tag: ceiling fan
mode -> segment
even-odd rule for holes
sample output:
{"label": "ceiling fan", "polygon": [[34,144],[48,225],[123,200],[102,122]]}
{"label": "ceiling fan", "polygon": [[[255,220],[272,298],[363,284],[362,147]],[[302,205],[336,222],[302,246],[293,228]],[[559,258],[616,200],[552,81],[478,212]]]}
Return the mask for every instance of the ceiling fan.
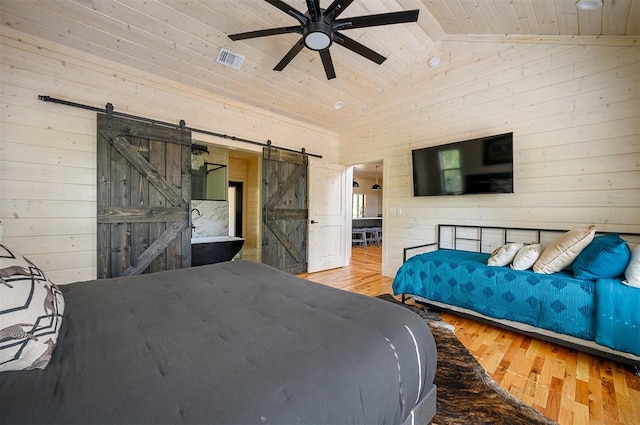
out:
{"label": "ceiling fan", "polygon": [[354,0],[334,0],[327,9],[320,8],[319,0],[306,0],[308,11],[304,13],[299,11],[280,0],[264,0],[299,21],[299,25],[246,32],[229,35],[233,41],[289,33],[299,33],[302,37],[273,69],[281,72],[304,47],[319,52],[325,71],[327,79],[332,79],[336,76],[329,48],[334,42],[378,64],[382,63],[387,59],[371,49],[339,32],[344,30],[410,22],[417,22],[419,10],[402,11],[339,19],[340,15]]}

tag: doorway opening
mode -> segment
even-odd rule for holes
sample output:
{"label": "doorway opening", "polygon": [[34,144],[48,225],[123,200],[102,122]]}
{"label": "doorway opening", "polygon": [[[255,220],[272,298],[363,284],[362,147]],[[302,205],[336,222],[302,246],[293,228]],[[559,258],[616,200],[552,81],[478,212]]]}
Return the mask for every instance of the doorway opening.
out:
{"label": "doorway opening", "polygon": [[229,181],[228,193],[229,211],[229,236],[243,237],[243,206],[244,202],[243,191],[243,182]]}
{"label": "doorway opening", "polygon": [[234,235],[246,239],[243,247],[238,256],[242,259],[261,262],[261,210],[259,206],[261,202],[262,168],[262,152],[239,150],[229,148],[228,153],[228,163],[229,189],[233,188],[235,199],[229,198],[229,219],[234,222]]}
{"label": "doorway opening", "polygon": [[[194,233],[210,232],[206,236],[221,236],[225,235],[241,237],[245,239],[239,258],[260,262],[261,230],[261,210],[262,156],[261,152],[237,149],[199,139],[196,143],[198,148],[193,150],[192,163],[192,175],[197,175],[200,169],[205,169],[206,190],[201,190],[205,196],[192,196],[192,207],[198,209],[192,215],[195,228]],[[211,209],[206,214],[204,209]]]}
{"label": "doorway opening", "polygon": [[365,251],[371,247],[382,248],[383,222],[383,160],[355,165],[353,167],[352,202],[352,257],[355,249]]}

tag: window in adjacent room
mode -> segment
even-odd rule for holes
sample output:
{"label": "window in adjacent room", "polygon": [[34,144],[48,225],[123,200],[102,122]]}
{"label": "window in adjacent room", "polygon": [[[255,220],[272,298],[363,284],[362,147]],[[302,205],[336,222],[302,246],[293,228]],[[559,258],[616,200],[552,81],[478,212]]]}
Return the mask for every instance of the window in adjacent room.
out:
{"label": "window in adjacent room", "polygon": [[352,211],[352,218],[360,218],[365,216],[366,194],[353,194]]}
{"label": "window in adjacent room", "polygon": [[443,190],[447,193],[462,193],[462,178],[460,164],[460,151],[457,149],[448,150],[439,152],[440,162],[440,167],[442,174]]}

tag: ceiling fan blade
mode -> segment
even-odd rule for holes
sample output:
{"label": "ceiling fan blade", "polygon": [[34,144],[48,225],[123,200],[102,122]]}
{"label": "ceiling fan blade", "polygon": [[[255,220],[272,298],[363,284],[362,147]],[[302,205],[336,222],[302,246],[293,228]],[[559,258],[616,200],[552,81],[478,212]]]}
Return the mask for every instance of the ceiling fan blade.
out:
{"label": "ceiling fan blade", "polygon": [[342,30],[377,26],[402,23],[416,22],[418,18],[419,10],[412,10],[408,11],[404,11],[378,14],[341,19],[334,20],[333,27]]}
{"label": "ceiling fan blade", "polygon": [[319,52],[320,54],[327,78],[328,80],[332,79],[336,77],[335,71],[330,53],[328,48]]}
{"label": "ceiling fan blade", "polygon": [[321,15],[321,11],[319,3],[319,0],[307,0],[306,2],[310,17],[313,22],[317,22],[319,19]]}
{"label": "ceiling fan blade", "polygon": [[382,64],[387,58],[379,54],[371,49],[356,41],[348,37],[341,33],[336,33],[333,41],[354,52],[378,64]]}
{"label": "ceiling fan blade", "polygon": [[301,37],[300,39],[290,50],[283,58],[273,69],[277,71],[282,71],[290,62],[304,47],[304,39]]}
{"label": "ceiling fan blade", "polygon": [[299,21],[302,25],[306,25],[308,22],[307,16],[303,13],[292,7],[283,1],[281,0],[264,0],[269,3],[273,6],[279,9],[285,13],[293,17]]}
{"label": "ceiling fan blade", "polygon": [[240,40],[261,37],[281,34],[290,33],[302,33],[302,30],[300,26],[292,26],[290,27],[283,27],[252,31],[248,32],[241,33],[228,35],[229,38],[235,41]]}
{"label": "ceiling fan blade", "polygon": [[334,0],[331,4],[325,11],[325,17],[332,20],[338,17],[354,0]]}

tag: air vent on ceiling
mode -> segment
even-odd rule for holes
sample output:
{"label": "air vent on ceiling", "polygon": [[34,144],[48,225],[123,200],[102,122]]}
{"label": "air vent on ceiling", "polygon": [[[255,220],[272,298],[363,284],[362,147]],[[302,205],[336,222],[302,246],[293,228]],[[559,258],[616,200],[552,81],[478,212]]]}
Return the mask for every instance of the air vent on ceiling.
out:
{"label": "air vent on ceiling", "polygon": [[239,70],[244,60],[244,56],[238,54],[230,51],[224,48],[221,48],[217,57],[216,62],[220,63],[226,66],[232,67],[234,69]]}

